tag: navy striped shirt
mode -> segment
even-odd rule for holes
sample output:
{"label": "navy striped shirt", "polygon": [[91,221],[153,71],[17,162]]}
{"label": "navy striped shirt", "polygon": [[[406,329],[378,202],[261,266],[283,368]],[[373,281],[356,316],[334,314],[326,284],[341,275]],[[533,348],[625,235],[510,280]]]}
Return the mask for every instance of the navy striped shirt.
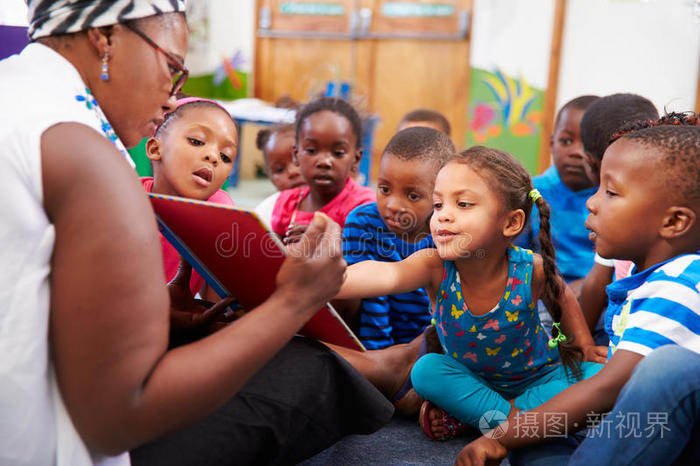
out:
{"label": "navy striped shirt", "polygon": [[[367,349],[376,349],[411,341],[430,323],[430,300],[425,290],[421,288],[412,292],[362,300],[360,320],[359,338]],[[343,231],[343,253],[348,264],[369,260],[393,262],[400,261],[419,250],[435,246],[430,235],[416,243],[409,243],[402,240],[387,227],[381,218],[376,202],[357,207],[347,216]]]}

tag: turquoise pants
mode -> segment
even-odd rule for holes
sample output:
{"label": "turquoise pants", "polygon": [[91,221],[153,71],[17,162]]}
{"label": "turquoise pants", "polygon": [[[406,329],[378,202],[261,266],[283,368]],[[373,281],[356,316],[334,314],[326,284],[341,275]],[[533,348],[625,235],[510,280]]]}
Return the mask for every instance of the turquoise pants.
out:
{"label": "turquoise pants", "polygon": [[[488,411],[496,411],[495,416],[503,421],[512,409],[508,400],[514,399],[515,407],[520,410],[528,410],[536,407],[547,401],[571,385],[576,382],[562,364],[543,370],[541,376],[534,380],[496,384],[488,382],[451,356],[433,353],[424,356],[417,361],[411,373],[412,384],[417,393],[425,399],[430,401],[461,421],[478,428],[480,420]],[[582,378],[590,378],[602,368],[602,364],[586,362],[581,365]],[[494,413],[487,417],[492,418]]]}

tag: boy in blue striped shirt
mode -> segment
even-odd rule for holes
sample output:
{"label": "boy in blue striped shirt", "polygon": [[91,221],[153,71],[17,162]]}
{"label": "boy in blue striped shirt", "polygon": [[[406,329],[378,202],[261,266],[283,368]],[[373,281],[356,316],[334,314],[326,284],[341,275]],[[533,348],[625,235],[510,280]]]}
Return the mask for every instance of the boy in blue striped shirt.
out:
{"label": "boy in blue striped shirt", "polygon": [[[597,250],[602,256],[633,261],[639,271],[608,286],[610,303],[606,317],[606,327],[610,333],[609,361],[597,375],[571,386],[546,403],[514,419],[503,437],[496,439],[482,437],[468,445],[460,452],[456,464],[481,464],[487,459],[503,458],[509,448],[521,447],[551,436],[553,416],[571,433],[586,426],[591,415],[609,412],[639,362],[653,351],[670,344],[693,356],[700,354],[700,182],[700,128],[696,117],[670,125],[648,127],[624,134],[606,150],[601,167],[601,183],[598,191],[587,203],[590,213],[586,223]],[[699,414],[700,382],[697,367],[688,360],[684,371],[665,371],[663,367],[646,379],[646,390],[651,392],[647,398],[637,397],[635,413],[656,411],[664,413],[677,428],[666,434],[674,437],[672,442],[660,442],[659,435],[610,438],[616,447],[604,450],[618,456],[612,463],[627,464],[659,454],[670,464],[685,447],[696,448],[690,436],[697,429]],[[590,456],[603,463],[602,448],[590,450]],[[683,387],[683,393],[663,394],[661,388]],[[653,420],[648,416],[640,425],[641,430]],[[651,407],[656,397],[662,400],[661,406]],[[518,435],[525,426],[528,430],[527,438]]]}
{"label": "boy in blue striped shirt", "polygon": [[[377,202],[357,207],[348,215],[343,231],[343,250],[346,261],[350,265],[365,260],[400,261],[421,249],[434,246],[429,229],[429,220],[432,213],[432,197],[435,177],[439,169],[446,160],[455,154],[455,149],[449,137],[442,132],[426,127],[412,127],[399,132],[390,140],[383,153],[380,162],[377,190]],[[424,288],[409,293],[364,299],[355,307],[359,338],[367,349],[377,349],[412,341],[430,323],[430,301]],[[346,303],[344,317],[352,321],[348,315]]]}

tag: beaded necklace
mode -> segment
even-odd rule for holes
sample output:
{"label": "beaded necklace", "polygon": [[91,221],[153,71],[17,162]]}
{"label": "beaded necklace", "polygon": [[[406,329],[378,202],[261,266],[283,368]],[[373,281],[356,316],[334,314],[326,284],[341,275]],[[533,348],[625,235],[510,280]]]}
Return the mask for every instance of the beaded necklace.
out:
{"label": "beaded necklace", "polygon": [[85,94],[76,94],[75,99],[79,102],[84,102],[88,110],[92,110],[97,118],[101,122],[100,127],[103,133],[115,146],[122,154],[131,166],[135,167],[134,162],[121,141],[106,118],[103,112],[99,106],[96,100],[93,96],[89,88],[85,87]]}

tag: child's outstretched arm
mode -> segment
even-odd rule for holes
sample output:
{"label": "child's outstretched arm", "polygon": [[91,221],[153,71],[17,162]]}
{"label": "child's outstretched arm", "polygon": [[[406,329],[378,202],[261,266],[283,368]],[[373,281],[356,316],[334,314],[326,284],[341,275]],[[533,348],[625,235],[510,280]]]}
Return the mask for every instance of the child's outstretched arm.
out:
{"label": "child's outstretched arm", "polygon": [[575,432],[586,426],[589,416],[602,414],[611,410],[622,388],[629,379],[635,367],[644,356],[641,354],[620,349],[600,371],[592,377],[581,381],[569,387],[539,407],[527,411],[526,415],[509,418],[508,424],[503,426],[504,436],[497,440],[484,436],[469,444],[458,454],[455,464],[460,466],[475,465],[483,465],[487,461],[505,458],[508,449],[534,444],[555,436],[553,429],[566,432]]}
{"label": "child's outstretched arm", "polygon": [[[577,346],[583,351],[584,361],[605,363],[607,355],[607,347],[596,347],[583,315],[578,301],[573,292],[565,282],[561,276],[557,275],[557,279],[562,290],[557,300],[561,310],[561,329],[566,336]],[[533,287],[539,290],[536,297],[533,291],[533,301],[539,297],[543,300],[546,307],[551,310],[551,303],[542,291],[544,288],[544,275],[543,262],[541,256],[535,254],[534,259]]]}
{"label": "child's outstretched arm", "polygon": [[346,271],[346,277],[340,291],[334,299],[352,299],[383,296],[393,294],[398,294],[412,291],[424,287],[432,290],[437,270],[441,273],[442,267],[442,262],[437,253],[436,249],[428,248],[416,252],[400,262],[363,261],[349,266]]}

